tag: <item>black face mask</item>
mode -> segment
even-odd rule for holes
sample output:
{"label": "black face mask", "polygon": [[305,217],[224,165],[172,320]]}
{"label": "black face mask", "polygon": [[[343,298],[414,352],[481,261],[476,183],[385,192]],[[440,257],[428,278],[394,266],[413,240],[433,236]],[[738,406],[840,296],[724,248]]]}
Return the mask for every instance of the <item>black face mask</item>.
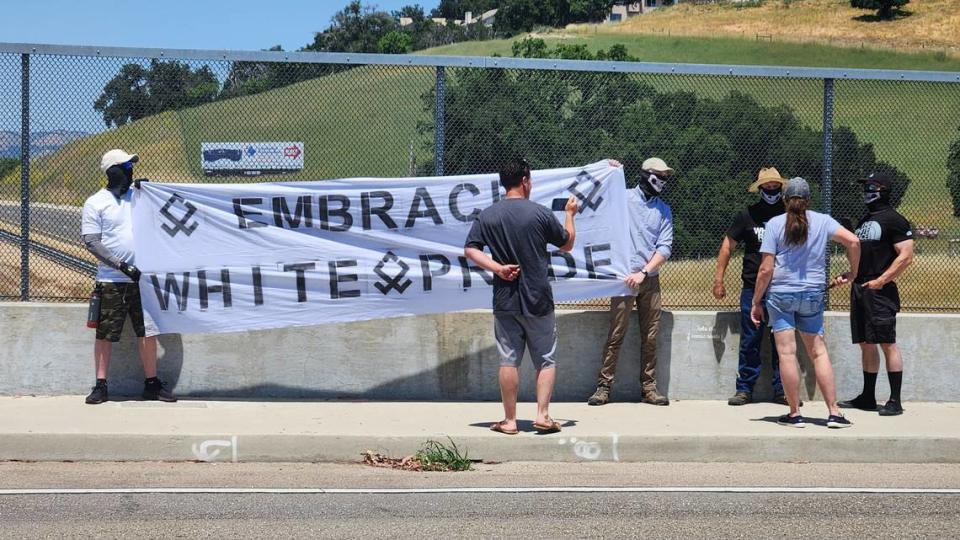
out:
{"label": "black face mask", "polygon": [[133,181],[133,174],[132,167],[126,169],[120,165],[116,165],[107,169],[106,173],[108,180],[106,189],[112,193],[115,197],[120,198],[128,191]]}
{"label": "black face mask", "polygon": [[866,204],[868,211],[873,212],[886,208],[891,206],[890,199],[890,194],[888,190],[884,190],[880,192],[879,191],[880,197]]}
{"label": "black face mask", "polygon": [[[641,179],[639,183],[639,187],[647,199],[651,199],[662,195],[666,188],[666,184],[663,180],[658,178],[651,183],[651,176],[655,176],[648,172],[641,169],[640,174]],[[660,187],[660,191],[654,187],[653,183],[657,183]]]}
{"label": "black face mask", "polygon": [[776,204],[780,202],[782,198],[782,188],[769,189],[771,190],[761,188],[762,199],[768,204],[772,205]]}

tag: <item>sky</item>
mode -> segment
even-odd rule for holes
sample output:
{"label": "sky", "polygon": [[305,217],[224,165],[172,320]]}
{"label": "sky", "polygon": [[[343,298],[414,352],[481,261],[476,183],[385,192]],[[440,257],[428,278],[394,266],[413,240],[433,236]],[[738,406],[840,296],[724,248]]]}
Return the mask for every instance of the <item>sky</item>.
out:
{"label": "sky", "polygon": [[[223,0],[0,0],[3,23],[0,27],[0,42],[15,43],[215,50],[263,50],[279,44],[287,51],[294,51],[312,42],[315,33],[328,28],[333,15],[349,4],[349,0],[275,0],[269,1]],[[66,58],[37,58],[31,65],[32,131],[60,130],[99,131],[105,128],[100,115],[91,107],[108,79],[115,75],[124,61],[107,59],[92,65]],[[19,85],[21,61],[14,55],[0,55],[0,131],[20,131]],[[439,0],[363,0],[364,4],[386,11],[396,10],[405,5],[420,4],[427,13],[439,4]]]}
{"label": "sky", "polygon": [[[280,44],[284,50],[292,51],[312,42],[314,33],[328,27],[332,16],[348,4],[349,0],[161,0],[157,1],[111,0],[0,0],[0,9],[4,22],[0,35],[0,42],[227,50],[259,50]],[[374,5],[385,11],[396,10],[405,5],[420,4],[427,13],[439,4],[439,0],[364,0],[365,5]]]}

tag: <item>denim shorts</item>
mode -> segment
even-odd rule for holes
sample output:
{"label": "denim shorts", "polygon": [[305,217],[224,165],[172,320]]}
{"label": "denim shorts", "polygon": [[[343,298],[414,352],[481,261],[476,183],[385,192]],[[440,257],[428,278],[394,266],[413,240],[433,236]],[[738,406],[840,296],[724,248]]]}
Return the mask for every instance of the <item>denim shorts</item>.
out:
{"label": "denim shorts", "polygon": [[822,290],[815,292],[782,292],[778,293],[770,292],[767,296],[767,308],[769,320],[769,325],[774,333],[795,329],[808,334],[824,335],[824,320],[825,294]]}

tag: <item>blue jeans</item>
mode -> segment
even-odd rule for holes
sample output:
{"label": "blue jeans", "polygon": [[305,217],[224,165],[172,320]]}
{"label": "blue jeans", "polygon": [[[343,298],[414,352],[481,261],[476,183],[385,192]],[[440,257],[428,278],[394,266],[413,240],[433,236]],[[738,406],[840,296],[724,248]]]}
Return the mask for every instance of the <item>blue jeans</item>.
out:
{"label": "blue jeans", "polygon": [[811,291],[809,292],[772,292],[768,293],[766,302],[769,324],[774,333],[796,329],[803,333],[824,335],[824,321],[825,293],[821,291]]}
{"label": "blue jeans", "polygon": [[780,395],[784,394],[779,372],[779,359],[775,345],[772,340],[772,335],[764,323],[759,328],[754,325],[751,319],[751,306],[754,290],[744,288],[740,295],[741,329],[739,355],[738,375],[736,385],[737,392],[746,392],[751,393],[761,371],[761,344],[765,333],[770,339],[771,349],[772,383],[774,395]]}

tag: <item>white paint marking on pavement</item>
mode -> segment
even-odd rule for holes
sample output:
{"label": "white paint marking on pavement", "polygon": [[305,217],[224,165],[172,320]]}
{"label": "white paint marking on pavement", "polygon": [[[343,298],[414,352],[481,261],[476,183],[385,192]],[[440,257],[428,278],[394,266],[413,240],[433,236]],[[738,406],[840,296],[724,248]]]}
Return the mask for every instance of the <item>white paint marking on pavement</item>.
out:
{"label": "white paint marking on pavement", "polygon": [[0,495],[63,495],[86,494],[447,494],[524,493],[742,493],[747,494],[764,493],[789,494],[930,494],[960,495],[960,488],[886,488],[864,487],[703,487],[682,486],[669,487],[483,487],[419,488],[238,488],[192,487],[116,488],[72,489],[46,488],[42,489],[0,489]]}
{"label": "white paint marking on pavement", "polygon": [[[209,462],[214,461],[220,454],[220,448],[232,448],[232,460],[235,464],[238,460],[237,445],[237,438],[234,434],[229,440],[205,440],[199,446],[195,443],[190,447],[195,458],[200,461]],[[209,448],[213,448],[212,452]]]}

